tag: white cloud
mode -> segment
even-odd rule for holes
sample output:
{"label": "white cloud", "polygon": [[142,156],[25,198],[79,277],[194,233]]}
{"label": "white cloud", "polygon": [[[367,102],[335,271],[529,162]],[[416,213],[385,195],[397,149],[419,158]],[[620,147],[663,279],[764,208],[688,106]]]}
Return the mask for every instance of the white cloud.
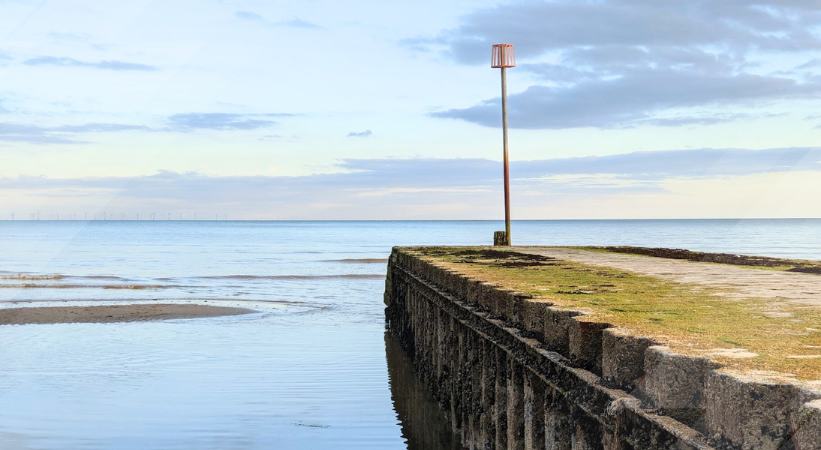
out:
{"label": "white cloud", "polygon": [[97,69],[116,71],[155,71],[159,69],[155,66],[139,63],[122,61],[118,60],[84,61],[68,57],[54,56],[41,56],[25,60],[24,64],[30,66],[47,66],[70,67]]}
{"label": "white cloud", "polygon": [[352,131],[347,134],[347,137],[362,138],[364,138],[372,136],[373,134],[372,130],[368,129],[367,130],[359,131]]}
{"label": "white cloud", "polygon": [[251,11],[236,11],[234,16],[240,19],[254,22],[273,27],[284,27],[302,29],[322,29],[322,27],[312,22],[296,17],[290,19],[274,21],[268,20],[259,14]]}
{"label": "white cloud", "polygon": [[[150,176],[62,179],[23,177],[0,179],[0,206],[24,218],[33,211],[58,211],[63,216],[110,208],[113,214],[164,214],[188,211],[207,218],[218,214],[234,218],[305,219],[422,219],[491,218],[497,215],[500,185],[500,162],[485,160],[380,160],[344,160],[340,166],[341,172],[303,176],[258,176],[218,177],[192,173],[161,172]],[[712,150],[649,152],[599,157],[515,162],[511,168],[515,210],[519,218],[626,217],[646,217],[821,216],[821,206],[811,200],[819,191],[821,148],[800,149],[744,150]]]}

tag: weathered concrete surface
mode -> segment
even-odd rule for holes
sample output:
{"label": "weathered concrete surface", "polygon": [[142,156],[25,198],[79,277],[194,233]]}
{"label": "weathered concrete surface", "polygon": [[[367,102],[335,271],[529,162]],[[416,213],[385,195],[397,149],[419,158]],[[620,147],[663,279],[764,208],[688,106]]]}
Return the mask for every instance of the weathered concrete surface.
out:
{"label": "weathered concrete surface", "polygon": [[583,312],[557,308],[545,300],[536,301],[521,294],[470,278],[422,259],[409,250],[395,249],[390,259],[385,295],[387,325],[412,356],[416,370],[443,407],[466,447],[480,449],[655,449],[716,448],[739,449],[821,449],[821,406],[816,399],[819,393],[765,376],[744,378],[721,370],[707,359],[678,355],[648,339],[588,320]]}
{"label": "weathered concrete surface", "polygon": [[[714,434],[714,438],[743,444],[745,448],[769,449],[784,448],[786,443],[783,436],[791,436],[804,428],[804,432],[810,431],[813,425],[801,424],[796,427],[802,405],[811,399],[797,387],[798,386],[759,379],[755,377],[710,370],[707,376],[705,391],[706,428]],[[801,448],[818,448],[821,444],[821,430],[816,425],[815,442],[801,442],[801,438],[789,440],[791,445]],[[817,410],[815,420],[818,421]]]}
{"label": "weathered concrete surface", "polygon": [[728,298],[767,298],[794,304],[821,306],[821,277],[817,274],[758,269],[742,266],[643,256],[568,248],[536,247],[517,247],[516,252],[534,254],[588,264],[615,268],[687,284],[702,285],[710,288],[722,290]]}
{"label": "weathered concrete surface", "polygon": [[708,374],[713,369],[718,367],[705,358],[697,358],[673,353],[668,348],[661,346],[653,346],[646,349],[643,367],[645,372],[645,386],[643,392],[653,405],[662,410],[665,414],[683,421],[700,429],[704,428],[702,420],[705,410],[704,388]]}

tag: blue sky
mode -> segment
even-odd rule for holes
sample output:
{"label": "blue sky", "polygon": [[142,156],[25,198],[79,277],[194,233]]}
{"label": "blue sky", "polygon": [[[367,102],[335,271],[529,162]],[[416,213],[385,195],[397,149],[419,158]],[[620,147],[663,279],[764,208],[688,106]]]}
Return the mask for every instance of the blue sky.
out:
{"label": "blue sky", "polygon": [[0,217],[216,217],[254,219],[305,219],[500,218],[499,72],[489,68],[489,44],[508,40],[516,45],[520,65],[509,74],[514,218],[821,217],[821,128],[821,4],[814,0],[710,0],[486,1],[209,1],[125,1],[117,2],[0,0]]}

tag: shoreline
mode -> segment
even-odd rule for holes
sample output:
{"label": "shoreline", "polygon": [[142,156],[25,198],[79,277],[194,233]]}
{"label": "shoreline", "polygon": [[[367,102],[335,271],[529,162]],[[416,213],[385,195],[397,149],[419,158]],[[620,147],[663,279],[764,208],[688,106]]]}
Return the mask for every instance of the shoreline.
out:
{"label": "shoreline", "polygon": [[245,308],[190,304],[127,304],[125,305],[30,307],[0,309],[0,325],[52,324],[65,323],[113,323],[213,317],[248,314],[256,311]]}

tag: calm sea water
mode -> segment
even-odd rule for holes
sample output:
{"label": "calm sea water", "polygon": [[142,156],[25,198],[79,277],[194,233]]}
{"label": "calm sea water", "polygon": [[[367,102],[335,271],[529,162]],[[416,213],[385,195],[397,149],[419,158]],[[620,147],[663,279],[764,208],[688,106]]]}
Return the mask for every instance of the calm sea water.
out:
{"label": "calm sea water", "polygon": [[[0,326],[0,449],[406,449],[455,449],[447,425],[416,382],[406,357],[384,333],[382,294],[386,259],[392,245],[425,244],[487,244],[498,222],[22,222],[0,222],[0,308],[38,305],[173,301],[249,306],[259,312],[242,316],[139,323]],[[821,220],[709,220],[705,221],[579,221],[515,222],[513,237],[518,244],[627,244],[815,259],[821,259]]]}

